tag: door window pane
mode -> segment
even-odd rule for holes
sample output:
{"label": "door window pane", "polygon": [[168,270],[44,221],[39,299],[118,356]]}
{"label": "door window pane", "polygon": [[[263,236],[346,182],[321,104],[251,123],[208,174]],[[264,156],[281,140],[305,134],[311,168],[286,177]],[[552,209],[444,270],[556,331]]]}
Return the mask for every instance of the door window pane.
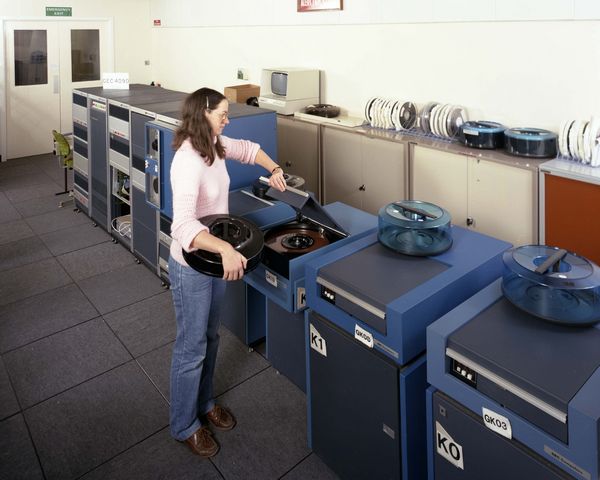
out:
{"label": "door window pane", "polygon": [[46,30],[14,30],[15,86],[36,85],[48,83],[47,53],[47,34]]}
{"label": "door window pane", "polygon": [[71,52],[72,74],[72,82],[78,82],[96,80],[100,80],[100,63],[99,30],[71,30]]}

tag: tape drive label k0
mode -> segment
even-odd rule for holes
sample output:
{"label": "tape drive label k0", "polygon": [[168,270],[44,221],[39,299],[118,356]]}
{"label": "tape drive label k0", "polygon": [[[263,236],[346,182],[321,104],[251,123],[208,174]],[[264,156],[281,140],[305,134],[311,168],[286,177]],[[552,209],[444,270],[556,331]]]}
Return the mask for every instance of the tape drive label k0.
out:
{"label": "tape drive label k0", "polygon": [[445,430],[440,423],[436,421],[436,443],[437,453],[458,468],[464,470],[462,446],[455,442],[449,434]]}

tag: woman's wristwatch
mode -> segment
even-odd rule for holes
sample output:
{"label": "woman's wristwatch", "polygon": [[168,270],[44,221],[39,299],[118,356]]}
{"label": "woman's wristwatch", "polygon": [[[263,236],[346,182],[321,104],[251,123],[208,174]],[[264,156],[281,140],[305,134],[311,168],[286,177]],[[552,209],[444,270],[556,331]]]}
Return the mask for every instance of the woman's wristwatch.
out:
{"label": "woman's wristwatch", "polygon": [[271,174],[272,175],[276,173],[278,171],[276,170],[281,170],[281,173],[283,173],[283,170],[281,166],[276,166],[276,167],[272,169]]}

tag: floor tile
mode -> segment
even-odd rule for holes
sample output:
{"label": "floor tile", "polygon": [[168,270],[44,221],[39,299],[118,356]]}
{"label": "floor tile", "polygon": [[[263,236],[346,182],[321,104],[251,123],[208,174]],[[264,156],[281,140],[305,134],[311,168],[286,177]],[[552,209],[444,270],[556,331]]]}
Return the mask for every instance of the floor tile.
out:
{"label": "floor tile", "polygon": [[0,422],[0,478],[14,480],[35,480],[44,478],[22,415],[20,414]]}
{"label": "floor tile", "polygon": [[17,210],[2,191],[0,191],[0,224],[10,222],[21,219],[22,217],[21,213]]}
{"label": "floor tile", "polygon": [[12,222],[20,219],[24,217],[11,205],[0,208],[0,224],[5,224],[3,223]]}
{"label": "floor tile", "polygon": [[35,234],[29,225],[23,220],[15,220],[0,225],[0,245],[10,243],[21,239],[30,237],[35,235]]}
{"label": "floor tile", "polygon": [[12,179],[16,177],[26,177],[38,175],[40,174],[40,167],[34,163],[28,162],[2,162],[3,167],[0,173],[0,185],[8,180]]}
{"label": "floor tile", "polygon": [[39,237],[35,236],[19,240],[8,244],[0,245],[0,271],[11,269],[52,257],[51,253],[46,247]]}
{"label": "floor tile", "polygon": [[[58,167],[55,159],[51,165],[43,166],[42,169],[44,172],[58,184],[61,186],[60,191],[64,191],[64,171],[65,171],[62,167]],[[72,189],[73,181],[73,170],[67,170],[67,190]]]}
{"label": "floor tile", "polygon": [[[29,168],[29,166],[24,166],[22,167],[16,167],[0,174],[0,188],[4,191],[12,191],[18,189],[27,188],[35,186],[50,185],[54,188],[56,188],[56,184],[53,178],[42,171],[38,171],[24,174],[19,172],[18,174],[10,174],[25,168]],[[57,193],[60,189],[55,189]],[[10,173],[7,176],[6,173]]]}
{"label": "floor tile", "polygon": [[[58,209],[59,202],[67,200],[67,195],[49,195],[51,196],[46,196],[27,200],[14,204],[14,208],[24,217],[30,217],[56,211]],[[70,203],[65,205],[64,209],[73,209],[74,207],[72,203]]]}
{"label": "floor tile", "polygon": [[176,326],[171,294],[168,290],[159,294],[105,315],[104,318],[111,328],[131,353],[135,357],[174,341],[176,330]]}
{"label": "floor tile", "polygon": [[159,278],[144,266],[135,264],[130,266],[81,280],[78,284],[84,293],[101,314],[110,312],[152,296],[164,291]]}
{"label": "floor tile", "polygon": [[0,291],[2,294],[0,297],[0,305],[6,305],[13,302],[63,286],[71,282],[70,278],[54,258],[50,258],[31,264],[5,271],[0,277]]}
{"label": "floor tile", "polygon": [[172,439],[167,428],[166,428],[86,475],[81,480],[130,480],[134,479],[157,480],[175,479],[180,480],[221,480],[222,477],[210,461],[193,454],[187,446]]}
{"label": "floor tile", "polygon": [[[248,352],[247,347],[225,328],[221,327],[219,332],[221,336],[213,386],[215,396],[219,396],[228,390],[235,387],[250,378],[269,367],[268,362],[256,352]],[[167,400],[170,394],[170,368],[173,343],[171,343],[137,358],[140,364]]]}
{"label": "floor tile", "polygon": [[339,480],[339,477],[317,456],[312,452],[307,458],[300,463],[288,473],[283,476],[281,480],[303,480],[307,479],[316,480]]}
{"label": "floor tile", "polygon": [[220,342],[217,363],[215,368],[214,387],[215,396],[219,395],[269,367],[269,364],[262,356],[255,352],[249,352],[247,346],[225,328],[221,327],[219,332],[220,334]]}
{"label": "floor tile", "polygon": [[91,319],[99,315],[97,311],[86,298],[77,286],[72,283],[32,297],[0,307],[0,352],[5,352],[22,346],[44,337]]}
{"label": "floor tile", "polygon": [[97,318],[45,338],[5,354],[3,358],[17,396],[23,409],[31,406],[128,361],[132,358],[101,318]]}
{"label": "floor tile", "polygon": [[134,362],[130,362],[54,397],[25,411],[25,415],[47,479],[69,480],[84,474],[166,427],[168,423],[167,404]]}
{"label": "floor tile", "polygon": [[168,403],[170,395],[170,368],[172,351],[174,342],[147,353],[137,358],[140,366],[156,387]]}
{"label": "floor tile", "polygon": [[71,277],[76,281],[113,270],[136,264],[134,255],[119,244],[115,244],[111,242],[104,242],[56,257],[59,262]]}
{"label": "floor tile", "polygon": [[25,219],[35,233],[39,235],[46,233],[51,232],[78,225],[91,224],[91,219],[82,213],[75,213],[72,209],[58,208],[55,211]]}
{"label": "floor tile", "polygon": [[235,429],[229,432],[219,432],[214,435],[221,445],[221,452],[212,460],[227,480],[255,478],[265,479],[277,479],[294,467],[309,454],[306,435],[306,406],[305,397],[299,389],[284,377],[275,373],[271,367],[218,398],[219,402],[230,408],[236,416],[238,424]]}
{"label": "floor tile", "polygon": [[110,235],[102,229],[97,227],[93,227],[91,222],[88,224],[84,224],[66,228],[52,232],[46,233],[39,236],[52,253],[56,256],[108,241],[111,239]]}
{"label": "floor tile", "polygon": [[52,195],[61,190],[60,187],[55,183],[49,179],[50,180],[46,183],[19,188],[4,188],[4,193],[11,202],[16,203],[21,202],[35,198],[43,197]]}
{"label": "floor tile", "polygon": [[[9,379],[8,374],[5,368],[3,360],[0,357],[0,420],[4,419],[20,411],[20,408],[12,386]],[[1,457],[1,449],[0,451],[0,459]]]}

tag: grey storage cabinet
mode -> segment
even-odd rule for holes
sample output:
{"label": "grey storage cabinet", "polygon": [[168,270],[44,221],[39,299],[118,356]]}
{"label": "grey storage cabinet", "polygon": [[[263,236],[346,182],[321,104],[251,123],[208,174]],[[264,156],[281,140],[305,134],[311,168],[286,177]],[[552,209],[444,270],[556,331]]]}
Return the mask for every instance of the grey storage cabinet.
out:
{"label": "grey storage cabinet", "polygon": [[323,192],[323,204],[339,201],[376,215],[380,208],[388,203],[406,198],[407,186],[407,164],[405,156],[405,143],[363,135],[333,127],[323,126],[321,134],[322,148]]}
{"label": "grey storage cabinet", "polygon": [[277,133],[278,159],[285,172],[289,174],[299,176],[305,179],[305,189],[314,193],[318,200],[322,200],[321,189],[320,160],[319,150],[320,130],[319,125],[301,121],[294,118],[277,115]]}

